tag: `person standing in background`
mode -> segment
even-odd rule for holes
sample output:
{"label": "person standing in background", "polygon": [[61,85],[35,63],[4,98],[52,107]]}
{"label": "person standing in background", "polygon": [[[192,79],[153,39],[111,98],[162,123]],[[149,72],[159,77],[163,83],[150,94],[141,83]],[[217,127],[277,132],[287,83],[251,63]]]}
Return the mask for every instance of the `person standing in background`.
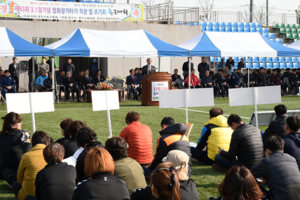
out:
{"label": "person standing in background", "polygon": [[44,57],[42,57],[42,63],[38,64],[38,70],[36,74],[36,78],[40,76],[45,69],[46,73],[47,75],[50,69],[49,65],[46,63],[46,58]]}
{"label": "person standing in background", "polygon": [[93,58],[92,61],[89,66],[89,70],[91,77],[95,77],[97,75],[98,67],[98,63],[96,58]]}
{"label": "person standing in background", "polygon": [[13,64],[12,62],[9,66],[9,72],[12,78],[15,80],[16,84],[16,91],[19,92],[19,72],[20,68],[18,63],[17,62],[17,58],[15,57],[13,57]]}
{"label": "person standing in background", "polygon": [[147,60],[147,66],[146,64],[143,68],[143,75],[151,74],[156,72],[155,66],[152,65],[152,60],[153,59],[149,58]]}
{"label": "person standing in background", "polygon": [[202,61],[203,62],[199,63],[198,68],[199,75],[199,79],[202,79],[203,76],[205,76],[205,72],[208,71],[209,71],[209,66],[207,62],[206,64],[206,58],[204,57],[202,57]]}
{"label": "person standing in background", "polygon": [[[36,72],[37,72],[38,68],[38,63],[37,65],[36,57],[32,57],[28,62],[28,67],[29,65],[28,72],[29,82],[28,84],[29,92],[33,92],[32,79],[33,79],[32,74]],[[34,72],[32,71],[33,69],[33,64],[34,66]]]}
{"label": "person standing in background", "polygon": [[70,58],[68,58],[67,63],[65,63],[63,68],[65,72],[66,75],[68,71],[69,72],[71,73],[71,77],[72,76],[75,70],[75,67],[73,63],[72,64],[72,59]]}
{"label": "person standing in background", "polygon": [[49,65],[49,72],[52,72],[52,62],[54,62],[54,70],[55,72],[56,65],[55,64],[55,60],[53,58],[55,57],[49,57],[49,58],[46,63]]}
{"label": "person standing in background", "polygon": [[[189,61],[188,61],[184,63],[182,68],[183,72],[184,80],[185,80],[189,73]],[[191,71],[194,69],[194,65],[191,61]],[[192,57],[191,60],[192,62]]]}

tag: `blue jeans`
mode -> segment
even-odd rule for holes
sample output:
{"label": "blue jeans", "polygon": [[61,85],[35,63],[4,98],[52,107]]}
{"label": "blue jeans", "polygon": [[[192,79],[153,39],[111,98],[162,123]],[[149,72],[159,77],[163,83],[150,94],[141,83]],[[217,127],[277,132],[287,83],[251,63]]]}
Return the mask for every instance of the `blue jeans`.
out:
{"label": "blue jeans", "polygon": [[2,91],[3,96],[6,100],[6,93],[16,93],[16,89],[15,88],[11,88],[11,90],[9,90],[5,88],[3,88]]}
{"label": "blue jeans", "polygon": [[201,150],[194,147],[191,147],[191,151],[192,157],[193,158],[197,159],[198,161],[208,165],[211,165],[216,162],[212,160],[208,157],[208,152],[206,151]]}
{"label": "blue jeans", "polygon": [[221,156],[222,155],[218,154],[215,157],[215,162],[221,166],[227,169],[229,169],[234,166],[239,165],[238,161],[236,160],[230,160]]}
{"label": "blue jeans", "polygon": [[33,92],[32,79],[32,73],[30,72],[28,72],[29,82],[28,84],[29,92]]}

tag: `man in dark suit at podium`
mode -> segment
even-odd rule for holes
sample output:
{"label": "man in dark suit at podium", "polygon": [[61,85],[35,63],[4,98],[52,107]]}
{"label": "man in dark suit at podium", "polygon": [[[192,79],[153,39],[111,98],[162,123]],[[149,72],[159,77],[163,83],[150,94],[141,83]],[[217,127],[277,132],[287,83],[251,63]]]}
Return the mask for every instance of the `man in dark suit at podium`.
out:
{"label": "man in dark suit at podium", "polygon": [[149,58],[147,60],[147,65],[143,66],[143,76],[149,74],[155,73],[156,71],[155,66],[152,65],[152,60],[153,59]]}

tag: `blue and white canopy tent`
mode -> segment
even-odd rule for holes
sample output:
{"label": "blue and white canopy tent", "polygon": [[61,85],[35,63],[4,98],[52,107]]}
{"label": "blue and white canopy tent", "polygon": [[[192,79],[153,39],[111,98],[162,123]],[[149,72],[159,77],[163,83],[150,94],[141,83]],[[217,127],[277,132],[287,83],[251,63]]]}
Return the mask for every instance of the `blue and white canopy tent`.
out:
{"label": "blue and white canopy tent", "polygon": [[297,41],[287,46],[288,47],[293,49],[300,50],[300,40]]}
{"label": "blue and white canopy tent", "polygon": [[[224,57],[281,57],[285,57],[289,56],[298,57],[300,56],[300,51],[283,46],[279,45],[258,33],[243,33],[221,32],[202,32],[190,40],[178,46],[179,47],[190,50],[191,56],[201,56]],[[249,76],[248,79],[249,82]]]}
{"label": "blue and white canopy tent", "polygon": [[[92,30],[79,28],[57,42],[44,47],[52,49],[54,56],[89,57],[123,57],[123,66],[124,84],[125,82],[125,57],[188,57],[190,54],[189,50],[178,47],[165,42],[157,38],[144,30],[120,31],[112,31]],[[159,68],[160,70],[160,63]]]}
{"label": "blue and white canopy tent", "polygon": [[0,57],[14,57],[12,56],[21,57],[44,56],[51,56],[53,52],[49,49],[33,44],[22,38],[16,34],[5,27],[0,27]]}

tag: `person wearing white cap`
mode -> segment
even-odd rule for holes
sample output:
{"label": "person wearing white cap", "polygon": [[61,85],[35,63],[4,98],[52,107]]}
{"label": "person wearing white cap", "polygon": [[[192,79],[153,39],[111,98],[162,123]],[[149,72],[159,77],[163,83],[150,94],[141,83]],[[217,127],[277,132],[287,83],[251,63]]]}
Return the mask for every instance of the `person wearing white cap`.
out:
{"label": "person wearing white cap", "polygon": [[[166,168],[170,168],[174,167],[175,169],[178,173],[180,184],[180,192],[181,200],[199,200],[197,189],[194,180],[188,177],[188,169],[189,157],[185,152],[178,150],[171,150],[167,155],[167,156],[162,159],[163,164],[160,164],[161,167]],[[152,197],[150,185],[148,187],[140,189],[137,190],[132,193],[132,200],[151,200],[154,198]]]}

